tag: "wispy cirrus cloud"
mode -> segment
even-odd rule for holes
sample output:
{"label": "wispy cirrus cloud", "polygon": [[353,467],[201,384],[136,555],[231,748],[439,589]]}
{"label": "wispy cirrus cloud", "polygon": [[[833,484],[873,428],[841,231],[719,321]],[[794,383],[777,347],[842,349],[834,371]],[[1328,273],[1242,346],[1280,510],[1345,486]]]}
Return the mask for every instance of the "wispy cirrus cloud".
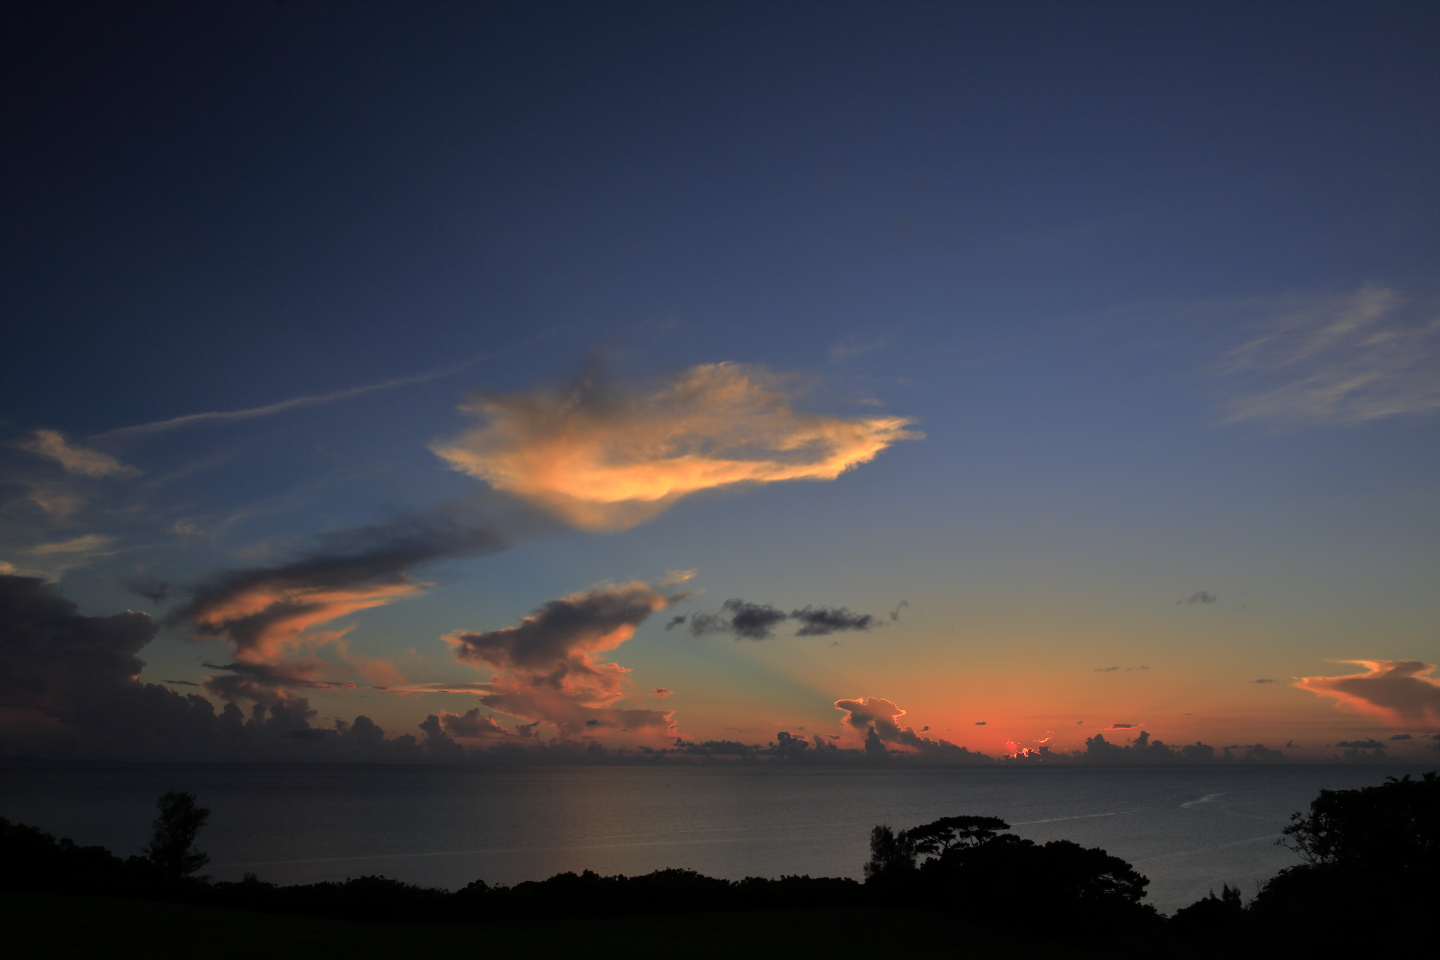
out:
{"label": "wispy cirrus cloud", "polygon": [[456,469],[539,506],[579,528],[598,531],[626,529],[653,518],[680,499],[707,490],[794,480],[831,480],[869,460],[897,441],[923,436],[906,428],[914,422],[904,417],[837,418],[795,410],[781,379],[757,367],[718,363],[694,367],[654,387],[639,390],[609,383],[594,374],[563,390],[515,395],[476,395],[461,408],[485,421],[482,426],[431,446]]}
{"label": "wispy cirrus cloud", "polygon": [[92,478],[107,477],[127,478],[139,475],[140,471],[136,468],[125,464],[108,454],[81,446],[70,441],[60,432],[41,428],[19,444],[22,449],[60,464],[66,472]]}
{"label": "wispy cirrus cloud", "polygon": [[1352,294],[1287,299],[1278,303],[1260,335],[1232,350],[1220,370],[1239,388],[1228,404],[1231,421],[1258,420],[1284,425],[1358,423],[1396,416],[1440,413],[1440,319],[1432,309],[1417,315],[1398,292],[1381,286],[1367,286]]}
{"label": "wispy cirrus cloud", "polygon": [[89,533],[61,540],[43,541],[24,547],[13,548],[8,554],[16,559],[0,566],[0,572],[21,573],[42,577],[48,580],[57,580],[70,570],[86,566],[101,558],[118,553],[115,539],[108,535]]}
{"label": "wispy cirrus cloud", "polygon": [[557,328],[553,328],[506,350],[477,355],[453,364],[412,376],[396,378],[322,394],[295,397],[256,407],[221,411],[208,411],[123,427],[92,436],[91,440],[123,439],[155,434],[188,427],[260,419],[296,409],[329,404],[409,385],[421,384],[451,376],[484,361],[496,358],[507,352],[525,347],[551,335]]}
{"label": "wispy cirrus cloud", "polygon": [[206,668],[223,672],[209,676],[200,684],[207,692],[226,700],[246,699],[269,706],[293,699],[293,689],[355,689],[358,685],[351,681],[326,680],[315,676],[328,666],[316,660],[292,660],[270,664],[239,661],[225,664],[205,663]]}

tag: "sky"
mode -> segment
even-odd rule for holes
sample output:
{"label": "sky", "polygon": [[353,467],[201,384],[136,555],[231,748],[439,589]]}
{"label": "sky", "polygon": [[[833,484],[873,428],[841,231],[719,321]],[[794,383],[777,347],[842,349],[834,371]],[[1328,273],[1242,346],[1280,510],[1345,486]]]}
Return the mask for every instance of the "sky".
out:
{"label": "sky", "polygon": [[1425,3],[518,4],[402,3],[92,4],[7,4],[5,23],[3,318],[0,358],[0,755],[148,758],[607,756],[723,741],[770,745],[783,730],[813,755],[966,762],[1107,757],[1214,758],[1195,743],[1254,760],[1431,759],[1440,741],[1440,382],[1440,9]]}

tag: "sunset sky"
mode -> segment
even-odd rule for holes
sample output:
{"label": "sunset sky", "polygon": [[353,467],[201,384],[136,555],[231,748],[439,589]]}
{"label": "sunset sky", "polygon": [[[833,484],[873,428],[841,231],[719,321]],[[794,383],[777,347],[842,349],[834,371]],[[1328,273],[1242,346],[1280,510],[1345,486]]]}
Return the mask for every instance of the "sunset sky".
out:
{"label": "sunset sky", "polygon": [[448,738],[467,750],[561,742],[660,747],[681,739],[770,743],[779,731],[859,749],[869,729],[898,751],[941,740],[992,756],[1148,735],[1171,744],[1256,745],[1315,760],[1376,740],[1396,759],[1432,758],[1440,722],[1440,391],[1440,7],[1419,3],[254,4],[16,4],[5,13],[3,318],[0,394],[0,755],[208,756],[208,739],[172,734],[185,710],[264,707],[294,741],[365,715],[389,737]]}

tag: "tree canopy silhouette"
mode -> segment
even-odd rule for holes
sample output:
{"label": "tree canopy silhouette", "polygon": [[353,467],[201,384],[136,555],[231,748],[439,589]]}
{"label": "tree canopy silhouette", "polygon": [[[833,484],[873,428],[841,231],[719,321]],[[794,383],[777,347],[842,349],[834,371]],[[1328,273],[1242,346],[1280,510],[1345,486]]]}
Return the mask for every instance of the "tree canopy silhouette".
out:
{"label": "tree canopy silhouette", "polygon": [[[1368,924],[1337,923],[1337,918],[1375,917],[1418,918],[1432,912],[1440,887],[1440,775],[1431,770],[1418,779],[1390,777],[1381,785],[1348,790],[1321,790],[1306,813],[1295,813],[1279,842],[1295,851],[1306,862],[1287,868],[1268,881],[1244,911],[1243,929],[1253,956],[1268,956],[1306,952],[1329,955],[1348,950],[1374,952],[1376,931]],[[1385,943],[1398,943],[1416,932],[1400,919],[1385,930]],[[1205,907],[1218,920],[1224,911],[1219,907]],[[1180,912],[1187,916],[1200,903]]]}
{"label": "tree canopy silhouette", "polygon": [[[1149,880],[1124,861],[1097,848],[1085,848],[1070,841],[1053,841],[1042,845],[1006,832],[1010,825],[1000,818],[981,816],[952,816],[897,832],[887,824],[874,827],[870,837],[871,858],[864,866],[866,888],[885,900],[911,906],[926,906],[975,919],[1024,918],[1029,924],[1055,928],[1118,928],[1159,922],[1152,908],[1142,903]],[[1043,902],[1047,908],[1038,916],[1033,908]]]}
{"label": "tree canopy silhouette", "polygon": [[871,858],[863,867],[863,874],[867,884],[896,883],[914,871],[916,851],[905,830],[897,833],[887,825],[877,825],[871,830],[870,841]]}
{"label": "tree canopy silhouette", "polygon": [[1384,784],[1352,790],[1321,790],[1319,796],[1311,802],[1309,815],[1294,813],[1280,843],[1297,852],[1307,864],[1349,866],[1368,870],[1415,871],[1440,864],[1440,776],[1433,770],[1414,781],[1408,774],[1400,779],[1389,777]]}
{"label": "tree canopy silhouette", "polygon": [[913,846],[916,854],[942,856],[954,847],[972,847],[993,839],[999,831],[1009,830],[1009,824],[1000,818],[980,816],[955,816],[943,818],[932,823],[919,826],[905,832]]}
{"label": "tree canopy silhouette", "polygon": [[191,875],[210,861],[209,856],[194,849],[195,838],[211,813],[210,808],[198,807],[194,793],[168,791],[157,800],[158,815],[153,824],[153,835],[144,852],[149,861],[166,877],[173,879]]}

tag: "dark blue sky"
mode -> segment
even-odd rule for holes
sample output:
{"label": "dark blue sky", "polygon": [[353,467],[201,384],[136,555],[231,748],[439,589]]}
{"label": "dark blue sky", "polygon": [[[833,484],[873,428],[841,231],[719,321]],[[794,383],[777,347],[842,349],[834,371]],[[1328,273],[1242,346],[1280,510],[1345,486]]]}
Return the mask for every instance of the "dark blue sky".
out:
{"label": "dark blue sky", "polygon": [[[698,568],[704,610],[732,597],[883,612],[908,598],[907,627],[839,648],[681,643],[648,625],[619,655],[640,683],[706,692],[676,716],[713,733],[735,712],[760,724],[832,722],[836,697],[888,696],[933,723],[985,706],[994,739],[1039,737],[1054,703],[1067,716],[1121,695],[1086,686],[1103,660],[1156,668],[1114,704],[1205,736],[1286,738],[1335,714],[1310,692],[1234,685],[1332,670],[1323,660],[1434,660],[1440,653],[1436,413],[1440,413],[1440,8],[1432,3],[44,3],[10,3],[4,11],[3,348],[0,352],[0,563],[53,579],[94,613],[136,602],[123,586],[148,577],[189,586],[237,567],[272,566],[390,518],[453,510],[494,488],[542,513],[502,556],[453,555],[426,597],[354,609],[347,642],[419,683],[463,675],[439,635],[511,625],[541,602],[598,584]],[[549,479],[502,477],[474,417],[457,409],[467,390],[536,399],[601,355],[624,401],[585,399],[584,449],[663,473],[676,466],[644,439],[670,422],[696,451],[728,451],[757,473],[737,496],[730,479],[636,500],[648,513],[617,522],[601,487],[617,477],[564,459]],[[806,483],[775,483],[793,451],[861,424],[888,437],[835,440],[841,477],[807,462]],[[174,620],[144,656],[198,683],[195,648]],[[774,422],[720,394],[749,384],[824,419]],[[702,393],[713,422],[650,391],[725,361]],[[913,418],[926,439],[897,439],[880,417]],[[397,724],[409,700],[366,705]],[[129,429],[206,412],[226,415],[163,428]],[[239,655],[212,638],[206,657]],[[1219,603],[1176,606],[1208,590]]]}
{"label": "dark blue sky", "polygon": [[1063,334],[1066,318],[1139,302],[1352,287],[1377,280],[1433,295],[1440,142],[1434,50],[1440,18],[1432,4],[323,4],[48,4],[14,5],[8,15],[5,180],[6,413],[19,428],[43,422],[91,433],[196,407],[243,406],[410,373],[517,341],[516,332],[573,324],[576,334],[553,347],[559,363],[645,323],[684,317],[733,358],[788,366],[812,360],[815,339],[891,323],[955,344]]}

